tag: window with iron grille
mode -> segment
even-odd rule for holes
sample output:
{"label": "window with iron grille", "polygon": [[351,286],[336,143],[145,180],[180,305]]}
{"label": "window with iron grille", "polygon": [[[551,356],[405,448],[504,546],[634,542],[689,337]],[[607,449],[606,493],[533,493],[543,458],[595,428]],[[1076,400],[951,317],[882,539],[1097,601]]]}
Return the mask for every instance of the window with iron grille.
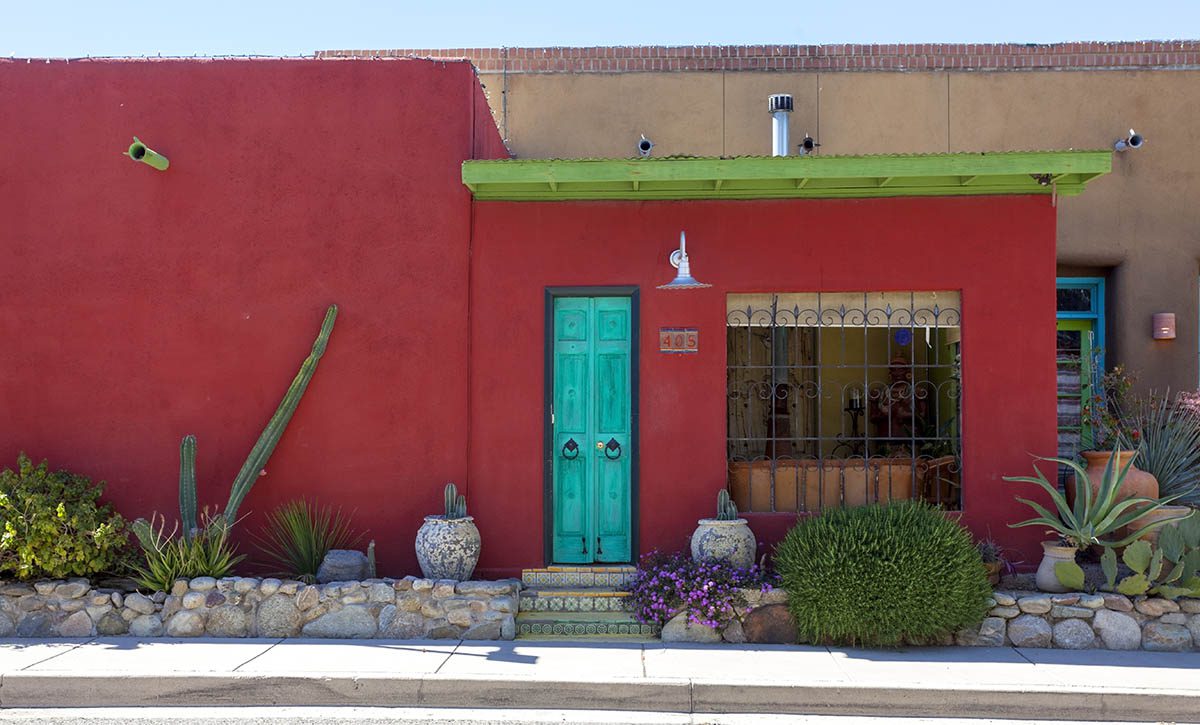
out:
{"label": "window with iron grille", "polygon": [[732,294],[727,296],[727,445],[729,489],[741,511],[810,512],[887,500],[919,498],[946,508],[959,508],[961,481],[961,305],[959,292],[887,292]]}

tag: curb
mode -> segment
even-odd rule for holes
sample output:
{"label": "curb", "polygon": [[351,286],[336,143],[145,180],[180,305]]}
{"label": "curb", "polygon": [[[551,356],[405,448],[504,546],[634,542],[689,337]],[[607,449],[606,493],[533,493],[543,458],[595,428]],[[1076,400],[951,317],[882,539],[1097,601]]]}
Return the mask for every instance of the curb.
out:
{"label": "curb", "polygon": [[0,708],[31,707],[230,706],[244,705],[498,708],[604,710],[685,713],[747,713],[969,717],[1089,721],[1120,720],[1172,721],[1200,711],[1200,691],[1049,687],[1036,689],[1009,686],[954,688],[824,685],[767,685],[680,679],[611,679],[593,682],[426,675],[408,677],[394,674],[360,675],[229,674],[143,675],[14,672],[0,678]]}

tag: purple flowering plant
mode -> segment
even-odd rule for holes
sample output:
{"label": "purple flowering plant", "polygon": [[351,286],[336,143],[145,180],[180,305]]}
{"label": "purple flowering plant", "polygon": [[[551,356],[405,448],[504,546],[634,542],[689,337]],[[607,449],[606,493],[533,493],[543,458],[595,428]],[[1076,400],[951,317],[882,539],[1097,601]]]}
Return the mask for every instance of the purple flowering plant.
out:
{"label": "purple flowering plant", "polygon": [[662,626],[677,613],[685,611],[688,623],[716,627],[731,616],[734,608],[747,605],[742,589],[758,589],[764,592],[771,590],[778,581],[777,575],[755,564],[747,568],[739,568],[720,562],[694,560],[683,552],[668,554],[655,551],[643,557],[633,581],[628,585],[633,612],[640,622]]}

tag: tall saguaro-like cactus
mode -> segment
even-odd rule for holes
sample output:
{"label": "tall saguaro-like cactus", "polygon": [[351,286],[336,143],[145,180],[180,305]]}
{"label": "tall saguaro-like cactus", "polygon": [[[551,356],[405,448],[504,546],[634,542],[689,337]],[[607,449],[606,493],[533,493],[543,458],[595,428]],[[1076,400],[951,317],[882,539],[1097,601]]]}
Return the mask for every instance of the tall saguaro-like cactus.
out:
{"label": "tall saguaro-like cactus", "polygon": [[[222,514],[226,526],[231,526],[236,520],[238,509],[273,452],[297,407],[326,349],[337,315],[337,305],[331,305],[328,309],[310,355],[306,358],[279,405],[240,469],[232,485],[229,500]],[[197,525],[197,517],[195,485],[195,462],[196,438],[189,434],[182,440],[180,452],[180,510],[186,537]]]}
{"label": "tall saguaro-like cactus", "polygon": [[194,531],[198,529],[195,464],[196,450],[196,436],[188,434],[182,439],[180,447],[180,461],[179,504],[184,537],[190,539]]}

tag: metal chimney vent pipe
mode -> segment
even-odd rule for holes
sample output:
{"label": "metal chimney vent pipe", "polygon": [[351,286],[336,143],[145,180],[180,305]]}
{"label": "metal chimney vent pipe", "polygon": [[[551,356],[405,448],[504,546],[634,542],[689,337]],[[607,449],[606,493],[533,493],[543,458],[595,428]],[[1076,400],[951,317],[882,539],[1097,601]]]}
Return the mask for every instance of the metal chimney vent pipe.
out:
{"label": "metal chimney vent pipe", "polygon": [[772,128],[772,156],[787,156],[789,152],[788,116],[793,110],[793,97],[789,94],[773,94],[768,97],[768,111],[773,115]]}

